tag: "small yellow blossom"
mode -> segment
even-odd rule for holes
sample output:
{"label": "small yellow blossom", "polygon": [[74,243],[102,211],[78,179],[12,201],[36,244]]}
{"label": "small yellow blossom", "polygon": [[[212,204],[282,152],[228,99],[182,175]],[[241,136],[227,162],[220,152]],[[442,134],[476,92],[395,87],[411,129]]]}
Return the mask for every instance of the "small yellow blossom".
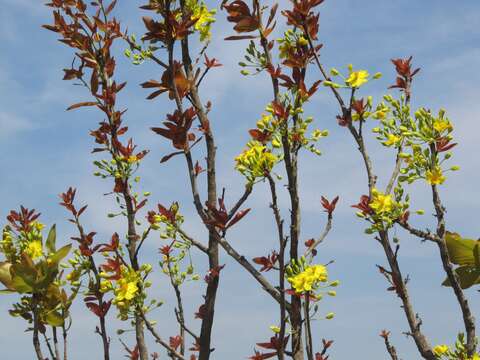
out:
{"label": "small yellow blossom", "polygon": [[[121,278],[117,280],[114,290],[115,297],[114,302],[120,308],[124,307],[128,307],[131,300],[133,300],[139,291],[139,277],[138,273],[134,270],[130,268],[122,267],[121,272]],[[108,288],[110,286],[107,281],[100,285],[104,287],[104,288]]]}
{"label": "small yellow blossom", "polygon": [[438,345],[433,348],[433,352],[437,357],[442,355],[449,351],[449,347],[447,345],[443,344],[444,345]]}
{"label": "small yellow blossom", "polygon": [[326,267],[322,265],[311,265],[313,266],[308,266],[305,270],[298,274],[286,279],[290,282],[296,293],[302,293],[311,291],[318,282],[324,282],[328,281],[328,275]]}
{"label": "small yellow blossom", "polygon": [[384,145],[389,147],[392,146],[396,145],[401,141],[402,137],[394,134],[388,134],[387,136],[387,140],[383,142]]}
{"label": "small yellow blossom", "polygon": [[42,250],[42,244],[40,240],[36,240],[31,242],[30,242],[27,246],[25,250],[26,254],[30,256],[32,259],[36,259],[41,256],[43,255]]}
{"label": "small yellow blossom", "polygon": [[39,232],[45,228],[45,225],[44,224],[37,221],[36,221],[32,223],[32,225],[34,228],[35,229]]}
{"label": "small yellow blossom", "polygon": [[280,331],[281,329],[277,326],[272,325],[271,327],[270,325],[270,330],[271,330],[275,333],[277,334],[281,332]]}
{"label": "small yellow blossom", "polygon": [[441,133],[447,130],[449,131],[453,129],[453,128],[450,122],[446,119],[438,119],[433,122],[433,127],[437,132]]}
{"label": "small yellow blossom", "polygon": [[138,290],[137,281],[138,280],[130,281],[129,281],[125,279],[120,279],[118,282],[118,287],[115,291],[117,301],[127,300],[132,300],[135,296]]}
{"label": "small yellow blossom", "polygon": [[138,162],[139,160],[136,155],[132,155],[126,158],[125,159],[126,162],[130,164]]}
{"label": "small yellow blossom", "polygon": [[358,88],[367,82],[368,82],[369,73],[365,70],[361,70],[357,71],[351,71],[349,77],[344,81],[351,87]]}
{"label": "small yellow blossom", "polygon": [[443,183],[446,179],[447,178],[443,175],[442,170],[439,166],[435,166],[433,170],[428,170],[426,173],[426,181],[431,185],[438,185]]}
{"label": "small yellow blossom", "polygon": [[369,204],[370,208],[378,215],[392,211],[395,207],[396,204],[391,195],[387,195],[380,192],[376,189],[372,189],[372,199],[370,203]]}
{"label": "small yellow blossom", "polygon": [[302,36],[301,35],[298,39],[298,44],[302,46],[307,46],[308,44],[308,42],[306,38]]}
{"label": "small yellow blossom", "polygon": [[100,292],[105,293],[109,291],[113,288],[112,282],[109,280],[102,280],[100,283]]}

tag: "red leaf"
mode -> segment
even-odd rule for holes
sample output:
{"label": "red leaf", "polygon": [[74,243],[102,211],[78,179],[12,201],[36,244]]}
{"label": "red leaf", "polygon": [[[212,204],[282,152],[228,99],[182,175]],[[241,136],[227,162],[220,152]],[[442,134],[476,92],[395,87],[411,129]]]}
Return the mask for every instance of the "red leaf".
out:
{"label": "red leaf", "polygon": [[254,39],[258,37],[259,36],[249,35],[234,35],[232,36],[227,37],[223,40],[239,40],[250,39]]}
{"label": "red leaf", "polygon": [[108,7],[105,12],[105,15],[108,15],[114,8],[117,2],[117,0],[113,0],[111,4]]}
{"label": "red leaf", "polygon": [[231,227],[232,226],[242,219],[251,209],[249,208],[238,212],[237,212],[233,218],[226,227],[227,228]]}
{"label": "red leaf", "polygon": [[91,302],[86,303],[86,305],[89,309],[92,312],[99,317],[103,316],[102,315],[102,310],[99,305],[96,304]]}
{"label": "red leaf", "polygon": [[82,103],[77,103],[72,105],[66,109],[67,111],[82,107],[89,106],[94,106],[98,104],[97,102],[80,102]]}
{"label": "red leaf", "polygon": [[161,158],[160,163],[162,163],[166,162],[172,158],[173,157],[180,154],[183,154],[183,151],[179,151],[172,153],[165,156]]}

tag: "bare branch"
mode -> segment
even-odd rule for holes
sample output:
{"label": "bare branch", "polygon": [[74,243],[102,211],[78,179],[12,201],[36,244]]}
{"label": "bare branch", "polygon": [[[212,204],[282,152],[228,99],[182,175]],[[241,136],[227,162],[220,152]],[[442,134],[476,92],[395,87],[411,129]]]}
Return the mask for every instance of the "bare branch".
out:
{"label": "bare branch", "polygon": [[146,318],[144,313],[141,313],[140,316],[145,324],[147,328],[155,339],[155,341],[163,347],[168,351],[170,355],[172,355],[179,360],[186,360],[186,358],[179,353],[174,349],[165,341],[164,341],[151,324]]}

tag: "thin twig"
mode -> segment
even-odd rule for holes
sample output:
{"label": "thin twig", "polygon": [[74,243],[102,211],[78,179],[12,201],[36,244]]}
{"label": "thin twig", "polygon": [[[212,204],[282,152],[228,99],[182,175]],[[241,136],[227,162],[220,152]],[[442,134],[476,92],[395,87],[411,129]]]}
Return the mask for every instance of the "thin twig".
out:
{"label": "thin twig", "polygon": [[187,360],[184,356],[180,354],[174,349],[165,341],[161,338],[161,336],[157,333],[155,329],[146,318],[144,313],[140,313],[140,315],[144,322],[147,328],[155,339],[155,341],[166,349],[169,353],[170,354],[176,357],[177,359],[182,360]]}
{"label": "thin twig", "polygon": [[332,227],[333,217],[332,213],[328,213],[327,223],[323,231],[320,235],[309,248],[305,251],[305,256],[307,256],[320,244],[324,241],[330,231]]}
{"label": "thin twig", "polygon": [[389,338],[390,332],[385,330],[383,330],[380,335],[384,340],[385,345],[386,349],[390,356],[392,360],[398,360],[398,358],[395,347],[392,345],[391,344]]}

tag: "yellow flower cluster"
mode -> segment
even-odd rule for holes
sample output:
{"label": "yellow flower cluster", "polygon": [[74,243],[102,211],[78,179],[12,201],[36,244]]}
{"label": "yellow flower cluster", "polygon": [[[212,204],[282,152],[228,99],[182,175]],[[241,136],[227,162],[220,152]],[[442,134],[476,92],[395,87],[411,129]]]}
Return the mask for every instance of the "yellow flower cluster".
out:
{"label": "yellow flower cluster", "polygon": [[249,148],[235,158],[236,164],[235,168],[252,182],[257,178],[264,177],[266,173],[269,173],[278,160],[278,157],[270,152],[265,146],[258,142],[255,141],[248,144]]}
{"label": "yellow flower cluster", "polygon": [[449,347],[447,345],[443,344],[444,345],[438,345],[433,348],[433,351],[434,355],[438,357],[441,356],[449,351]]}
{"label": "yellow flower cluster", "polygon": [[428,170],[426,173],[426,181],[431,185],[439,185],[443,183],[446,179],[446,178],[443,174],[442,170],[439,166],[435,166],[432,170]]}
{"label": "yellow flower cluster", "polygon": [[390,212],[395,209],[397,203],[393,199],[391,195],[384,194],[376,189],[372,189],[372,198],[369,204],[370,208],[378,215]]}
{"label": "yellow flower cluster", "polygon": [[310,265],[303,271],[293,276],[287,278],[287,279],[294,289],[296,293],[303,293],[311,291],[319,282],[328,282],[328,275],[326,267],[322,265]]}
{"label": "yellow flower cluster", "polygon": [[389,147],[394,146],[400,143],[402,139],[402,137],[394,134],[389,133],[387,136],[386,142],[385,140],[383,143],[384,145]]}
{"label": "yellow flower cluster", "polygon": [[133,164],[139,161],[138,157],[135,155],[131,155],[127,157],[122,157],[120,160],[125,162],[129,164]]}
{"label": "yellow flower cluster", "polygon": [[439,118],[441,119],[436,119],[433,123],[433,127],[437,132],[441,133],[445,131],[449,131],[453,130],[453,126],[451,124],[448,120],[449,119],[443,119]]}
{"label": "yellow flower cluster", "polygon": [[[127,314],[132,302],[138,295],[140,291],[140,281],[141,281],[139,273],[129,267],[121,266],[120,272],[121,274],[120,278],[114,282],[108,279],[101,281],[100,286],[100,290],[103,294],[112,290],[115,297],[112,302],[119,309],[120,313],[119,315],[122,320],[126,320],[128,318]],[[101,277],[106,277],[109,275],[105,273],[100,273]]]}
{"label": "yellow flower cluster", "polygon": [[10,227],[8,226],[7,226],[3,229],[2,234],[2,241],[0,241],[0,249],[5,255],[8,259],[16,254],[16,250],[14,245]]}
{"label": "yellow flower cluster", "polygon": [[39,240],[35,240],[30,242],[29,242],[26,247],[25,251],[28,256],[34,260],[42,256],[43,255],[43,251],[42,242]]}
{"label": "yellow flower cluster", "polygon": [[195,30],[199,31],[201,41],[209,40],[211,37],[211,24],[216,21],[214,16],[216,13],[216,9],[209,10],[203,1],[195,0],[188,0],[186,5],[190,10],[192,12],[191,19],[196,21],[194,26]]}

